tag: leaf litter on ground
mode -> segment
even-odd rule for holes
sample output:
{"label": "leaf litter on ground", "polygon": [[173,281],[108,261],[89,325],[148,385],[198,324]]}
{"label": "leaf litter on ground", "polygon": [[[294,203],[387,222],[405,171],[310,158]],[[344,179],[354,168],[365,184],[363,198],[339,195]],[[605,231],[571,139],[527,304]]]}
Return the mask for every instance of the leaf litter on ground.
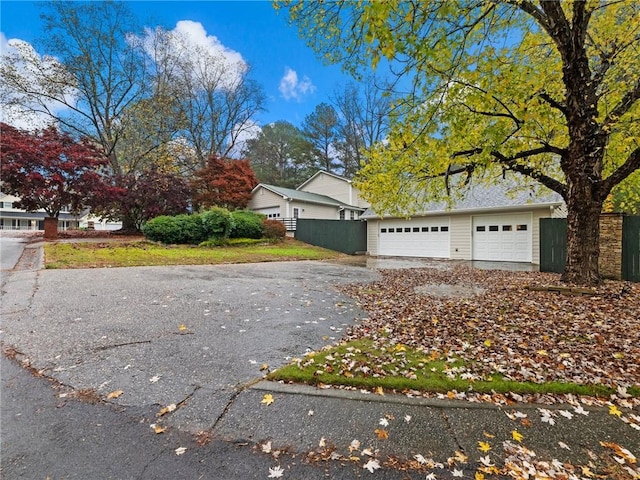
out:
{"label": "leaf litter on ground", "polygon": [[[480,270],[464,266],[458,266],[448,270],[425,268],[380,271],[382,280],[367,284],[353,284],[340,287],[343,292],[353,297],[370,316],[347,330],[344,340],[371,339],[376,347],[401,349],[407,346],[426,355],[461,362],[462,366],[450,369],[456,374],[473,380],[490,379],[497,374],[511,381],[536,383],[563,382],[581,385],[603,385],[625,394],[630,387],[640,388],[640,286],[627,282],[607,281],[590,295],[563,295],[555,292],[531,290],[531,287],[559,284],[559,275],[546,273]],[[473,287],[482,292],[460,298],[429,294],[429,286]]]}

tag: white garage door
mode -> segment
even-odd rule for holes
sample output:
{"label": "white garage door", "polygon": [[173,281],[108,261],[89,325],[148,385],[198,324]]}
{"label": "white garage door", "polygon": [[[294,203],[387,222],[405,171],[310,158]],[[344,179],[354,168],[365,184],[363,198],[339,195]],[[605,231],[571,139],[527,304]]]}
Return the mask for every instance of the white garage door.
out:
{"label": "white garage door", "polygon": [[379,222],[379,255],[390,256],[430,257],[435,258],[450,258],[450,242],[449,231],[450,225],[449,216],[437,219],[388,220]]}
{"label": "white garage door", "polygon": [[267,218],[272,219],[279,219],[280,217],[280,207],[268,207],[270,208],[255,209],[254,212],[264,214]]}
{"label": "white garage door", "polygon": [[473,260],[497,261],[532,262],[532,217],[531,213],[521,214],[487,215],[473,217]]}

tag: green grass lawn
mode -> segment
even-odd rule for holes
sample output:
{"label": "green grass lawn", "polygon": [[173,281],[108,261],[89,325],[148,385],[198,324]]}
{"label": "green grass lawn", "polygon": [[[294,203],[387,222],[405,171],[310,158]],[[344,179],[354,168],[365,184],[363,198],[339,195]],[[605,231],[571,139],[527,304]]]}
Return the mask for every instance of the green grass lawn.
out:
{"label": "green grass lawn", "polygon": [[340,257],[340,253],[302,243],[291,239],[282,242],[237,246],[211,247],[183,246],[167,246],[144,241],[123,242],[119,241],[108,241],[65,243],[50,243],[45,246],[45,267],[51,269],[90,268],[175,265],[197,265],[235,263],[246,263],[295,260],[319,260]]}

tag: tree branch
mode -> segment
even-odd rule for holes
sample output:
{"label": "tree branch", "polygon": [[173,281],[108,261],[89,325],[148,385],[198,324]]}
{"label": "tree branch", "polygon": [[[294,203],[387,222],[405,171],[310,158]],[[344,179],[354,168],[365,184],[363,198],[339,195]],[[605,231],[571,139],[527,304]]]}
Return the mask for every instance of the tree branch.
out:
{"label": "tree branch", "polygon": [[627,113],[634,103],[640,99],[640,79],[637,79],[634,87],[624,95],[624,96],[620,101],[606,117],[603,122],[603,129],[606,131],[613,125],[626,113]]}
{"label": "tree branch", "polygon": [[541,172],[530,166],[521,164],[516,160],[545,153],[558,153],[550,151],[548,146],[544,146],[539,148],[521,152],[515,155],[508,157],[497,151],[492,151],[491,154],[501,165],[507,169],[531,178],[537,181],[548,188],[562,196],[565,201],[567,201],[568,192],[565,184]]}
{"label": "tree branch", "polygon": [[638,147],[630,154],[626,161],[613,172],[610,176],[603,180],[602,185],[602,189],[603,197],[606,197],[614,187],[623,181],[633,173],[640,168],[640,147]]}

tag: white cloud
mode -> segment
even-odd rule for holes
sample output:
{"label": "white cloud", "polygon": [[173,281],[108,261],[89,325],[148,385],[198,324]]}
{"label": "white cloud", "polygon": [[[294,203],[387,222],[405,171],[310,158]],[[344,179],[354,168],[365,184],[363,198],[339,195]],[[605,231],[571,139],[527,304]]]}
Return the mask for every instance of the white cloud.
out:
{"label": "white cloud", "polygon": [[[4,33],[0,32],[0,67],[2,71],[6,67],[21,79],[22,84],[28,86],[31,91],[54,92],[53,87],[42,84],[47,81],[43,77],[42,72],[49,74],[60,70],[61,66],[55,58],[38,54],[31,44],[19,39],[7,39]],[[16,93],[8,88],[6,80],[2,79],[0,83],[0,121],[7,123],[17,128],[31,130],[44,128],[55,123],[50,115],[55,115],[69,108],[60,102],[52,100],[44,100],[38,101],[34,95],[19,95],[23,99],[18,102]],[[54,90],[68,103],[73,104],[76,93],[72,88]]]}
{"label": "white cloud", "polygon": [[232,158],[241,158],[247,142],[252,139],[256,138],[260,135],[262,128],[257,123],[252,120],[248,120],[242,125],[238,125],[234,126],[235,145],[228,155]]}
{"label": "white cloud", "polygon": [[286,67],[284,76],[280,79],[279,90],[285,100],[295,100],[300,101],[303,96],[314,93],[316,89],[309,77],[305,76],[300,80],[299,79],[296,71],[288,67]]}
{"label": "white cloud", "polygon": [[[211,85],[211,82],[215,82],[216,88],[227,89],[232,89],[237,85],[248,70],[248,65],[241,54],[223,45],[216,36],[208,34],[201,23],[189,20],[182,20],[177,22],[176,27],[168,32],[168,36],[163,39],[165,43],[162,47],[162,54],[166,57],[176,59],[178,64],[169,66],[182,74],[189,74],[193,80]],[[159,42],[159,30],[147,29],[143,38],[139,39],[147,52],[152,59],[157,58]]]}

